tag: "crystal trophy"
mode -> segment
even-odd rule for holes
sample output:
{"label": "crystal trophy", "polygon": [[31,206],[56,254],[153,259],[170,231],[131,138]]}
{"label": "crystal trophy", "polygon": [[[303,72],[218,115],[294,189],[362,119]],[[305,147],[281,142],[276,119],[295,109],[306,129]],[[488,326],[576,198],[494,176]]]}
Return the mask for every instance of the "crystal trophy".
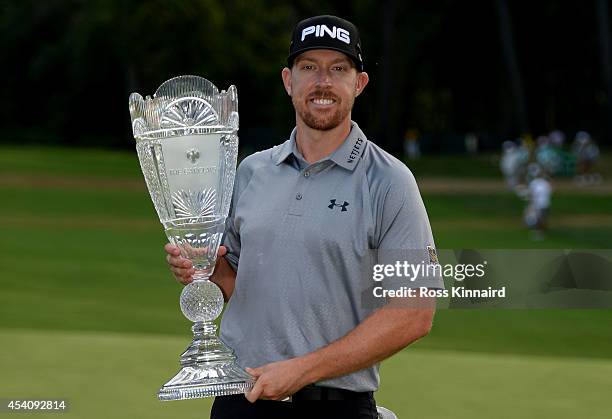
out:
{"label": "crystal trophy", "polygon": [[233,190],[238,148],[238,100],[235,86],[220,92],[214,84],[204,78],[193,76],[179,76],[163,83],[152,97],[143,98],[139,93],[130,94],[129,103],[133,131],[138,157],[151,198],[169,241],[180,248],[182,256],[191,260],[195,270],[193,281],[183,289],[180,298],[180,306],[185,317],[192,321],[193,341],[180,358],[181,370],[161,388],[158,395],[160,400],[167,401],[243,393],[253,387],[254,379],[237,365],[233,352],[217,336],[214,321],[222,311],[224,299],[220,288],[209,279],[214,270],[218,250],[223,233]]}

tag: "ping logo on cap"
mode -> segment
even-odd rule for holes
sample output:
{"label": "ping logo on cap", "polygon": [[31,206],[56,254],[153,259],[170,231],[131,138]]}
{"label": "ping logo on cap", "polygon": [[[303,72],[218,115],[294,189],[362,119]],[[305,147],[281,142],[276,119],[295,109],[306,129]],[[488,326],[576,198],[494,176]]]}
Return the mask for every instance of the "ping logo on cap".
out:
{"label": "ping logo on cap", "polygon": [[327,35],[333,39],[339,40],[347,44],[350,44],[350,37],[349,32],[345,29],[339,27],[333,26],[331,30],[328,26],[323,24],[323,25],[310,26],[303,28],[301,36],[301,41],[305,40],[306,36],[314,34],[315,37],[323,37]]}

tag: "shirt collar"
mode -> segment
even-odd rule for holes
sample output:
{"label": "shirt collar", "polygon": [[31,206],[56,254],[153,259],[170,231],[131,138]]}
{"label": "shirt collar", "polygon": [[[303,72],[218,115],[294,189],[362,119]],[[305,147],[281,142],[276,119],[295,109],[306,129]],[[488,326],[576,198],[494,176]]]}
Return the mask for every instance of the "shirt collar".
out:
{"label": "shirt collar", "polygon": [[[348,136],[338,149],[334,151],[331,155],[323,160],[331,160],[338,165],[348,170],[354,170],[358,163],[362,154],[365,149],[367,140],[365,135],[356,123],[351,120],[351,129]],[[295,127],[292,131],[289,139],[279,146],[275,156],[275,164],[279,165],[287,159],[290,155],[294,155],[297,159],[301,157],[297,149],[297,145],[295,139],[297,129]]]}
{"label": "shirt collar", "polygon": [[294,128],[291,133],[290,138],[280,145],[275,152],[274,159],[276,165],[279,165],[286,160],[289,156],[293,154],[294,150],[297,151],[297,148],[295,140],[296,132],[297,128]]}
{"label": "shirt collar", "polygon": [[351,171],[355,169],[366,146],[366,136],[355,122],[351,121],[351,129],[349,134],[345,140],[339,148],[331,154],[330,159],[340,166]]}

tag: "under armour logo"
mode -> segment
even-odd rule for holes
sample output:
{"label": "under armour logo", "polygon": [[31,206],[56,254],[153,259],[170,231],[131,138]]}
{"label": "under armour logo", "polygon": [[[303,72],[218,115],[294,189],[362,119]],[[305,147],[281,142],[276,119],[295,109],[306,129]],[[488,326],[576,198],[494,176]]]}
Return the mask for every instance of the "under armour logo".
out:
{"label": "under armour logo", "polygon": [[347,211],[346,207],[350,204],[349,203],[345,201],[344,202],[343,204],[338,204],[336,203],[336,199],[331,199],[330,201],[330,205],[328,205],[328,208],[333,209],[335,208],[333,207],[341,207],[341,212],[343,212]]}
{"label": "under armour logo", "polygon": [[192,164],[196,162],[199,159],[200,155],[199,151],[196,149],[191,149],[186,153],[186,157],[192,162]]}

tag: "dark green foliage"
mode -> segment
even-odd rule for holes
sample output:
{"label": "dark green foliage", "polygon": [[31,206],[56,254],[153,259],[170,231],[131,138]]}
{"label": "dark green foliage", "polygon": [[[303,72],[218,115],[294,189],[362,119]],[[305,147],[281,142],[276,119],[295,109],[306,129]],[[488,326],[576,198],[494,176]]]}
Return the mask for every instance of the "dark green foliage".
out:
{"label": "dark green foliage", "polygon": [[[515,138],[521,131],[513,112],[516,100],[511,90],[501,42],[495,2],[480,0],[467,3],[459,1],[415,2],[357,0],[352,2],[255,0],[246,1],[192,0],[130,2],[115,0],[26,0],[2,2],[0,17],[0,47],[4,71],[0,83],[0,124],[3,128],[2,142],[114,147],[128,147],[132,143],[126,97],[133,91],[151,95],[162,81],[179,74],[204,75],[223,89],[236,83],[240,97],[242,144],[255,151],[285,139],[293,123],[293,110],[281,84],[280,71],[285,62],[290,32],[297,20],[316,14],[334,13],[352,20],[361,28],[366,67],[372,81],[358,101],[353,115],[369,136],[391,151],[399,152],[406,128],[419,130],[425,151],[461,151],[465,132],[476,132],[485,148],[496,149],[502,140]],[[571,137],[578,130],[587,129],[603,144],[608,139],[609,101],[600,63],[604,62],[603,34],[595,3],[546,1],[536,2],[508,2],[510,28],[512,32],[518,70],[514,77],[522,77],[528,128],[535,136],[559,127]]]}

